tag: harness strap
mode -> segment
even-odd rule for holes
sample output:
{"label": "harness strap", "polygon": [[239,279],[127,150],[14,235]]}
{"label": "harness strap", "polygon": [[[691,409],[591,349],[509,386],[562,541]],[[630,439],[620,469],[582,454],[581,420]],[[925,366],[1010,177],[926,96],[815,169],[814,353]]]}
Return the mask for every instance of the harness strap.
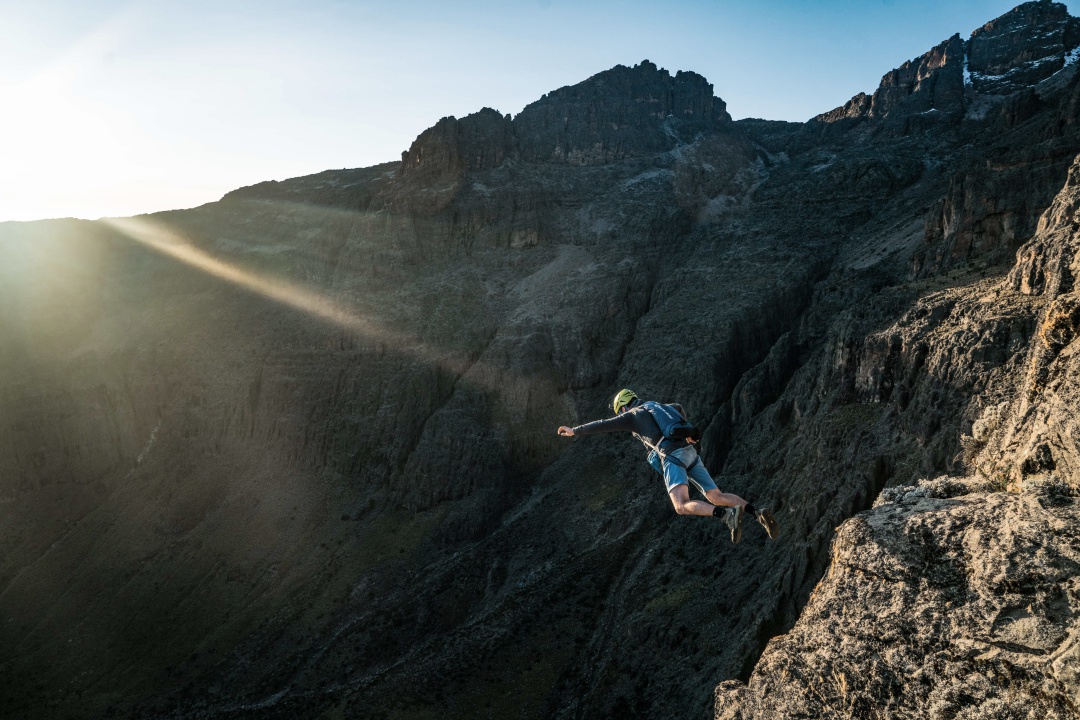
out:
{"label": "harness strap", "polygon": [[668,457],[667,453],[661,450],[660,447],[663,443],[662,439],[660,443],[653,444],[649,439],[644,436],[640,436],[648,447],[653,449],[661,460],[672,463],[688,472],[700,463],[700,455],[696,455],[694,462],[688,466],[684,465],[681,461],[671,457]]}
{"label": "harness strap", "polygon": [[677,459],[665,456],[662,456],[662,460],[676,465],[682,468],[688,472],[689,468]]}
{"label": "harness strap", "polygon": [[688,472],[698,465],[700,462],[700,457],[695,457],[694,462],[687,466],[681,462],[673,458],[665,457],[664,459],[671,463],[673,463],[682,468]]}

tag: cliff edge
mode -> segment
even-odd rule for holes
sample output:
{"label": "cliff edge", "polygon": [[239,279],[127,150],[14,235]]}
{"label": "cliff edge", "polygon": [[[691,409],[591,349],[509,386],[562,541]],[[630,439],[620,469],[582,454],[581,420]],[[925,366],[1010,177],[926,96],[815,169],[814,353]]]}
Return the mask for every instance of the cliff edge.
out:
{"label": "cliff edge", "polygon": [[968,408],[983,407],[962,439],[967,477],[947,477],[886,489],[872,508],[843,523],[834,539],[830,569],[815,590],[794,629],[770,641],[747,684],[728,680],[717,687],[716,720],[782,717],[831,717],[1076,718],[1080,692],[1080,513],[1076,500],[1080,445],[1076,420],[1079,304],[1074,289],[1080,239],[1080,157],[1071,166],[1067,182],[1040,220],[1038,232],[1019,250],[1013,271],[989,288],[984,283],[952,290],[948,305],[930,300],[927,309],[944,313],[933,329],[892,329],[884,334],[902,345],[922,347],[926,358],[979,345],[979,335],[997,324],[1002,307],[1012,306],[1013,326],[1034,328],[1031,338],[1003,365],[1009,371],[991,374]]}
{"label": "cliff edge", "polygon": [[832,563],[793,630],[772,640],[747,685],[730,680],[717,687],[716,720],[811,717],[826,718],[1075,718],[1080,684],[1080,540],[1076,535],[1080,510],[1069,488],[1057,483],[1034,484],[1022,493],[987,492],[986,484],[952,478],[887,490],[875,508],[845,522],[834,540]]}

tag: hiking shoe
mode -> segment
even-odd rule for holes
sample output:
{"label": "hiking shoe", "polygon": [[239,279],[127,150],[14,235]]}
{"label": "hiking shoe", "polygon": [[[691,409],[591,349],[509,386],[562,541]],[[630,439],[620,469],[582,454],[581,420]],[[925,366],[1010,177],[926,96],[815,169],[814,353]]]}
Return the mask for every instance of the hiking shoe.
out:
{"label": "hiking shoe", "polygon": [[777,522],[770,511],[764,509],[756,511],[755,518],[760,525],[764,528],[769,538],[775,540],[778,535],[779,530]]}
{"label": "hiking shoe", "polygon": [[740,542],[742,530],[742,519],[744,512],[743,506],[729,507],[729,509],[725,516],[725,523],[730,530],[732,542],[736,544]]}

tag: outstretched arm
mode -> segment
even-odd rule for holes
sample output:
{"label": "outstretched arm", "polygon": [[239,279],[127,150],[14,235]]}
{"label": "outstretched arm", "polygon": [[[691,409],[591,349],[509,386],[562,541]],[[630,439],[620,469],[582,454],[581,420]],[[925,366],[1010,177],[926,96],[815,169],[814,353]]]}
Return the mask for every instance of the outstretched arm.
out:
{"label": "outstretched arm", "polygon": [[586,435],[622,431],[634,431],[633,421],[628,412],[611,418],[598,420],[574,427],[561,426],[557,431],[559,435],[568,437],[578,435]]}

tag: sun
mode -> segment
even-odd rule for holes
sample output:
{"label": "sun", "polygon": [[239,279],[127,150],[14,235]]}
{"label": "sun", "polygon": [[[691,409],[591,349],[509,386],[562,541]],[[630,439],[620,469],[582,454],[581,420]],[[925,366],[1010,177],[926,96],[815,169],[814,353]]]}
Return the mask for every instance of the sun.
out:
{"label": "sun", "polygon": [[42,65],[26,70],[23,75],[7,77],[0,70],[0,96],[3,100],[0,129],[0,220],[25,220],[71,216],[86,218],[100,217],[125,178],[129,180],[139,160],[145,160],[145,134],[130,115],[107,93],[108,56],[136,30],[139,10],[134,5],[106,19],[81,38],[63,48]]}
{"label": "sun", "polygon": [[3,160],[3,170],[0,174],[0,219],[33,219],[62,216],[92,217],[101,207],[109,189],[130,171],[130,146],[124,141],[135,130],[119,110],[87,97],[81,97],[63,77],[48,75],[16,85],[0,86],[0,95],[5,98],[5,110],[0,115],[0,156]]}

